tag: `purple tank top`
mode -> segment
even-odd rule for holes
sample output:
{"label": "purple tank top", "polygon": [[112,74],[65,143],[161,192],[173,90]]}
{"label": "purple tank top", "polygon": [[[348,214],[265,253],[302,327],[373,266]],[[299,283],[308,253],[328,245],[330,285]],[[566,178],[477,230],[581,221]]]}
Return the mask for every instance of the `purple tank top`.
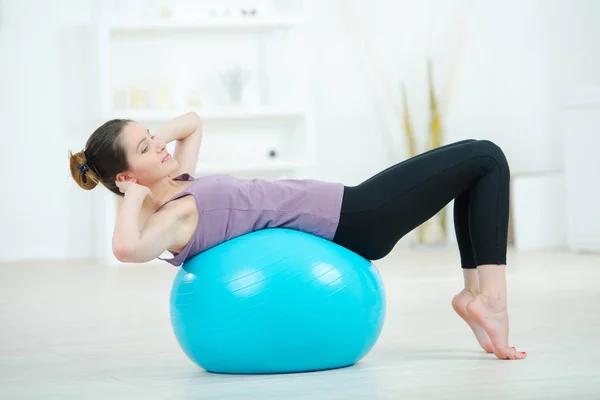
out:
{"label": "purple tank top", "polygon": [[179,253],[172,253],[174,257],[169,259],[157,257],[176,266],[180,265],[189,258],[223,242],[254,231],[270,228],[286,228],[298,230],[329,240],[333,240],[339,221],[344,189],[344,185],[340,183],[333,183],[307,179],[284,179],[271,181],[260,179],[246,180],[223,174],[212,175],[194,178],[187,174],[183,174],[173,179],[194,181],[190,186],[167,201],[171,201],[187,195],[193,195],[198,209],[199,218],[196,230],[184,249]]}

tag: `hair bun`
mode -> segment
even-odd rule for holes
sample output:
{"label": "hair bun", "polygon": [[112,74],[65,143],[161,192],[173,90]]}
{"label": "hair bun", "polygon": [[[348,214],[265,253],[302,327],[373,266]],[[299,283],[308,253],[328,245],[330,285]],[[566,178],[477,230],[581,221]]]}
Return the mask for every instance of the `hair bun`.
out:
{"label": "hair bun", "polygon": [[69,155],[70,171],[73,178],[78,185],[85,190],[90,190],[97,186],[99,179],[98,175],[94,171],[89,169],[84,151],[81,151],[74,154],[69,151]]}

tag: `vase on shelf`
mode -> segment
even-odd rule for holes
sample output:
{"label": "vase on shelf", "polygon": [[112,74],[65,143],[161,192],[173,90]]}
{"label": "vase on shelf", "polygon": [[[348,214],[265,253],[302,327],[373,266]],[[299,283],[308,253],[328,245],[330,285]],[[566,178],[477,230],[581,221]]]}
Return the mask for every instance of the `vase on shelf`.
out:
{"label": "vase on shelf", "polygon": [[220,73],[221,79],[224,85],[231,104],[235,105],[239,105],[242,103],[243,93],[250,79],[250,72],[241,68],[241,66],[237,65]]}
{"label": "vase on shelf", "polygon": [[148,93],[145,89],[140,86],[135,85],[130,88],[130,107],[133,109],[143,109],[148,108],[149,104],[148,99]]}

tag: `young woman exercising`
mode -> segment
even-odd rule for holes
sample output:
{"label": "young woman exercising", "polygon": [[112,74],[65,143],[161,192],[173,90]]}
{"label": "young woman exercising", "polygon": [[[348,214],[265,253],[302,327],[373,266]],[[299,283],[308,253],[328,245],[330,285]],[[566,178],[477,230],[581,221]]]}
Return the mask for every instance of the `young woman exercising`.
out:
{"label": "young woman exercising", "polygon": [[[508,345],[509,328],[505,272],[509,202],[509,166],[501,149],[488,140],[466,140],[441,147],[393,165],[356,186],[307,179],[245,180],[222,174],[193,178],[202,139],[202,122],[196,113],[188,113],[171,120],[153,133],[137,123],[127,120],[111,120],[99,127],[89,138],[83,151],[69,155],[71,175],[81,187],[88,190],[101,183],[115,194],[125,196],[117,218],[113,238],[113,253],[123,262],[144,262],[157,258],[167,250],[174,256],[165,260],[177,266],[192,256],[232,238],[257,230],[280,227],[300,230],[330,240],[371,260],[381,259],[391,251],[399,239],[434,215],[454,198],[454,221],[464,279],[464,288],[452,300],[452,307],[470,326],[483,349],[502,359],[523,359],[527,355]],[[172,141],[177,141],[173,156],[168,153],[165,145]]]}

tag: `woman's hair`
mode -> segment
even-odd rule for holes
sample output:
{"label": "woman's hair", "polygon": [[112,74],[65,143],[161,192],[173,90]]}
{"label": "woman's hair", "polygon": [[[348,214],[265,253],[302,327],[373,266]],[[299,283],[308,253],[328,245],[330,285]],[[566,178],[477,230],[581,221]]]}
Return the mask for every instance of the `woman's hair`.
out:
{"label": "woman's hair", "polygon": [[126,156],[126,152],[121,140],[120,136],[125,126],[132,121],[125,119],[113,119],[105,123],[95,130],[86,142],[85,150],[75,153],[69,152],[70,171],[73,178],[80,187],[86,190],[90,190],[100,183],[117,195],[123,196],[115,182],[117,174],[126,171],[129,167]]}

